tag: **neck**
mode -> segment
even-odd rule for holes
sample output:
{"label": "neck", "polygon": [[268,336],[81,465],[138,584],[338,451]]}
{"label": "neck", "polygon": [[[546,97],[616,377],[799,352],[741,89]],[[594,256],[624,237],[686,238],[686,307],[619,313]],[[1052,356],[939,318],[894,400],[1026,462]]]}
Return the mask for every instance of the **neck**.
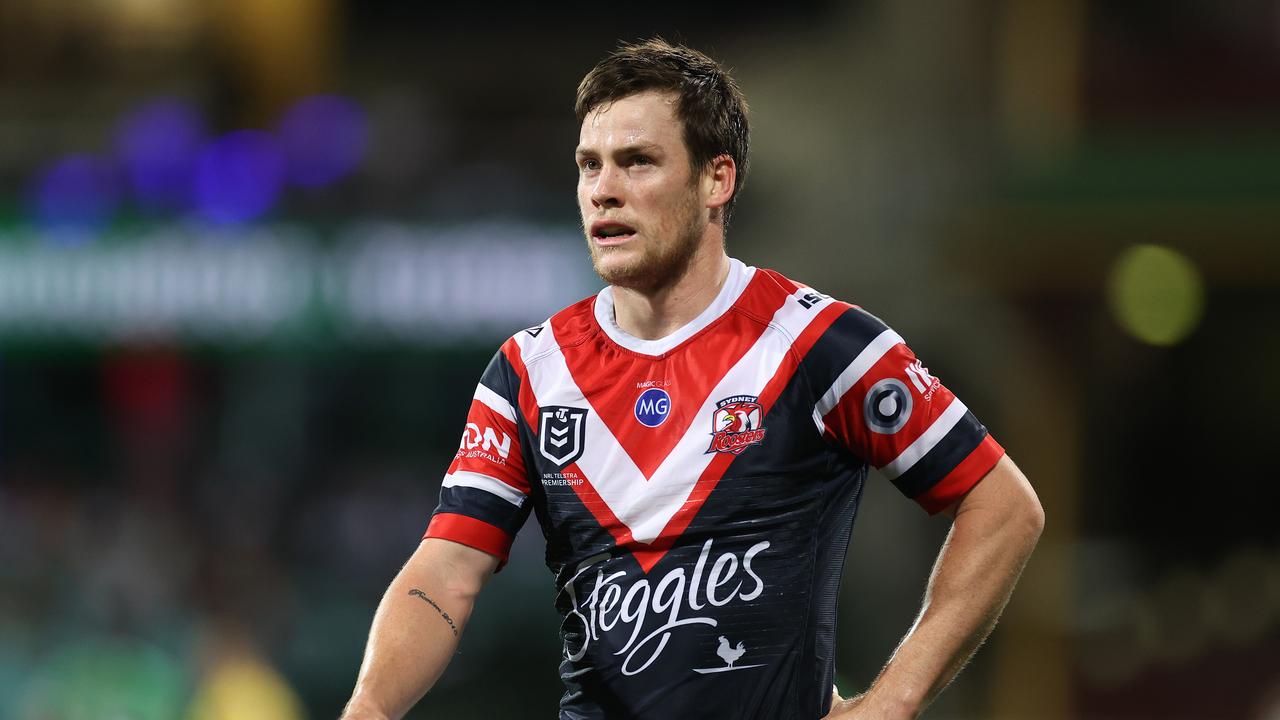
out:
{"label": "neck", "polygon": [[666,337],[694,319],[713,302],[727,278],[730,264],[721,244],[706,243],[694,256],[684,272],[672,282],[656,289],[645,291],[613,286],[615,321],[624,332],[645,340],[654,340]]}

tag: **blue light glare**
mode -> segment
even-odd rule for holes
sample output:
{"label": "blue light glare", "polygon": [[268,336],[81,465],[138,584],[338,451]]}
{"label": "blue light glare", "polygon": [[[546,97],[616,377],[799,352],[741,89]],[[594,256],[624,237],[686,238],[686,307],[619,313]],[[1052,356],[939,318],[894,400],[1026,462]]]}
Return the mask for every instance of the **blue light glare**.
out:
{"label": "blue light glare", "polygon": [[323,187],[339,181],[358,166],[364,155],[367,142],[367,125],[364,113],[355,101],[335,95],[317,95],[302,99],[290,108],[280,123],[278,131],[287,162],[287,180],[292,184],[305,187]]}
{"label": "blue light glare", "polygon": [[199,155],[196,166],[196,197],[198,212],[205,218],[216,223],[238,223],[255,219],[269,211],[278,200],[284,175],[285,161],[276,139],[266,131],[244,130],[228,134],[206,147]]}
{"label": "blue light glare", "polygon": [[58,231],[58,238],[79,237],[76,232],[90,232],[101,228],[110,222],[119,204],[120,197],[118,172],[107,159],[90,155],[71,155],[50,164],[38,177],[33,193],[33,209],[36,220],[48,229]]}
{"label": "blue light glare", "polygon": [[160,98],[144,104],[122,120],[118,128],[116,140],[116,149],[127,174],[134,196],[142,207],[151,210],[189,210],[194,204],[196,163],[199,152],[207,137],[206,121],[199,111],[186,102],[170,98]]}

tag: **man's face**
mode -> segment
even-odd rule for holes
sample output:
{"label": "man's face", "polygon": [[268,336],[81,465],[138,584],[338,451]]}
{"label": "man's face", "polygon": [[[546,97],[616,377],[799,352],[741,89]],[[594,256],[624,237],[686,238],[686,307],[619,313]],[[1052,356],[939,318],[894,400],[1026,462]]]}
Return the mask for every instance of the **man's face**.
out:
{"label": "man's face", "polygon": [[678,279],[697,250],[708,219],[700,176],[693,172],[682,134],[683,126],[675,114],[676,95],[651,91],[637,94],[595,108],[583,121],[576,156],[579,171],[578,198],[583,226],[595,270],[607,283],[643,291],[657,289]]}

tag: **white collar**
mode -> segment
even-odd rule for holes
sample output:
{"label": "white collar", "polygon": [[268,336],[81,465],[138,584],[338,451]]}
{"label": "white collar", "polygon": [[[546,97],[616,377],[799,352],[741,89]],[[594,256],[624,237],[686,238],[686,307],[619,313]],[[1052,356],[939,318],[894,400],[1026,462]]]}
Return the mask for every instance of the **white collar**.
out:
{"label": "white collar", "polygon": [[612,286],[605,287],[597,296],[594,311],[597,322],[607,335],[617,344],[629,350],[646,355],[658,356],[668,352],[709,325],[727,311],[739,298],[753,276],[756,268],[747,266],[739,260],[730,258],[730,269],[723,285],[713,302],[694,319],[667,336],[654,340],[641,339],[627,333],[618,326],[616,321]]}

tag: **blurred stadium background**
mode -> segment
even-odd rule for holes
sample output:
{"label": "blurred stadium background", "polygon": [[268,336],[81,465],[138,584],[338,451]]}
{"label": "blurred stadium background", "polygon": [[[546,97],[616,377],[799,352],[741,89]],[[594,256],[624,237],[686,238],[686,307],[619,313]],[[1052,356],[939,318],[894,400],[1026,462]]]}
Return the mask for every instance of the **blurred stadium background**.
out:
{"label": "blurred stadium background", "polygon": [[[405,4],[327,0],[0,0],[0,720],[333,718],[349,693],[379,594],[423,532],[479,371],[504,336],[597,289],[580,242],[574,198],[572,94],[581,75],[619,40],[659,34],[701,47],[734,68],[753,108],[753,171],[728,241],[735,256],[794,276],[884,316],[993,429],[1040,490],[1049,528],[1000,627],[971,667],[928,715],[936,718],[1280,718],[1280,525],[1274,517],[1280,348],[1280,1],[1106,2],[1099,0],[875,0],[715,6],[660,0],[635,5]],[[552,718],[559,691],[552,586],[532,522],[486,593],[454,665],[413,718]],[[944,526],[872,478],[852,543],[842,597],[838,673],[846,692],[866,685],[910,622]]]}

